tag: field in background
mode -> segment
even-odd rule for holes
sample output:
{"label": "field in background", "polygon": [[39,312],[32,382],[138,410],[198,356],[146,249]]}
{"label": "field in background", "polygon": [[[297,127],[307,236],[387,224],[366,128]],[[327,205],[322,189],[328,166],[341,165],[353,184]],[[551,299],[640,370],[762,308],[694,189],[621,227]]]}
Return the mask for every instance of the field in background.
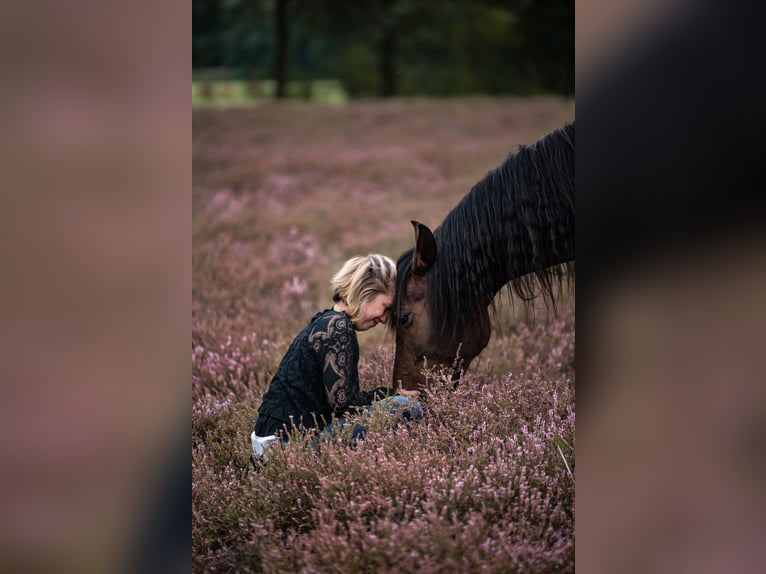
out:
{"label": "field in background", "polygon": [[[231,80],[201,80],[192,83],[192,107],[225,107],[254,105],[274,98],[276,94],[276,82],[272,80],[249,81]],[[307,100],[315,103],[334,104],[342,104],[349,98],[340,81],[328,79],[324,80],[296,81],[288,82],[286,86],[286,94],[288,98]]]}
{"label": "field in background", "polygon": [[[292,443],[261,473],[248,473],[248,439],[263,392],[289,342],[315,312],[330,306],[329,276],[351,255],[377,251],[395,258],[413,244],[412,218],[435,228],[471,186],[521,144],[531,142],[575,117],[571,99],[471,99],[358,101],[332,106],[294,101],[234,109],[196,109],[193,113],[192,506],[194,571],[401,571],[574,571],[574,303],[565,296],[558,320],[539,310],[534,321],[516,304],[503,303],[494,337],[455,392],[438,387],[426,400],[426,420],[405,432],[389,430],[385,420],[356,451],[330,444],[319,454]],[[362,387],[389,383],[393,345],[380,328],[360,334]]]}

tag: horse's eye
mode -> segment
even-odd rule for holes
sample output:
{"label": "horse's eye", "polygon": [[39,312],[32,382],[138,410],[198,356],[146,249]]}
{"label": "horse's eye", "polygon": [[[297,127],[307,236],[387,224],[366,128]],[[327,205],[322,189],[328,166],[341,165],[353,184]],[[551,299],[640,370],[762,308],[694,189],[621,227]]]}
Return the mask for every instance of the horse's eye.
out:
{"label": "horse's eye", "polygon": [[410,320],[411,316],[411,313],[401,313],[403,314],[399,314],[398,321],[398,322],[400,326],[404,326],[408,324]]}

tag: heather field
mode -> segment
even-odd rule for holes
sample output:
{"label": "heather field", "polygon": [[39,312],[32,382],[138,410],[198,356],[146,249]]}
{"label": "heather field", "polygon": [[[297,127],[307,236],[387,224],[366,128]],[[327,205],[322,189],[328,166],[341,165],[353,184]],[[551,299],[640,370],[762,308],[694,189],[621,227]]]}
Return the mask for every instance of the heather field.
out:
{"label": "heather field", "polygon": [[[557,317],[539,308],[532,314],[504,296],[489,345],[453,390],[444,371],[432,371],[435,384],[423,395],[424,419],[398,426],[382,412],[372,417],[367,438],[353,450],[342,444],[324,444],[319,452],[298,439],[274,453],[260,472],[249,471],[249,438],[262,394],[292,338],[315,312],[330,306],[329,276],[351,255],[377,251],[395,258],[414,242],[410,218],[435,228],[465,193],[519,144],[528,143],[575,117],[572,99],[471,99],[358,101],[335,106],[294,102],[261,104],[239,109],[194,109],[193,117],[192,494],[192,563],[194,572],[573,572],[575,503],[574,296],[563,295]],[[360,376],[364,389],[390,383],[394,344],[380,327],[360,335]]]}

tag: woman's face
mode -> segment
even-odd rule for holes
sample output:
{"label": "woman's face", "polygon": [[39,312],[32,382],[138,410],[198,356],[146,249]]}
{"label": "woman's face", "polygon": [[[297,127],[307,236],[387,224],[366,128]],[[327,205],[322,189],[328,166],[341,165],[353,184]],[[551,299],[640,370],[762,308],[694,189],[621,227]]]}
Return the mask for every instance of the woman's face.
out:
{"label": "woman's face", "polygon": [[362,311],[359,319],[354,322],[354,326],[357,331],[365,331],[375,326],[380,323],[384,323],[388,320],[393,300],[393,291],[386,293],[380,293],[369,300],[362,307]]}

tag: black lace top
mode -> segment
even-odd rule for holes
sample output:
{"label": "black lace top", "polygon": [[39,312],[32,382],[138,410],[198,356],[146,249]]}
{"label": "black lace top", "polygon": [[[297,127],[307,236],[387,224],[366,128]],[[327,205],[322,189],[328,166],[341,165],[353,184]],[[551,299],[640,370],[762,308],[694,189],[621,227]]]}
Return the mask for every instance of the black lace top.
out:
{"label": "black lace top", "polygon": [[333,415],[337,417],[369,405],[375,400],[395,393],[384,386],[367,392],[359,389],[358,369],[359,349],[357,336],[350,317],[347,313],[328,309],[315,315],[310,322],[296,337],[287,351],[264,396],[259,411],[259,420],[256,426],[256,435],[268,436],[286,425],[290,427],[296,425],[311,428],[316,426],[315,421],[322,427],[329,423]]}

